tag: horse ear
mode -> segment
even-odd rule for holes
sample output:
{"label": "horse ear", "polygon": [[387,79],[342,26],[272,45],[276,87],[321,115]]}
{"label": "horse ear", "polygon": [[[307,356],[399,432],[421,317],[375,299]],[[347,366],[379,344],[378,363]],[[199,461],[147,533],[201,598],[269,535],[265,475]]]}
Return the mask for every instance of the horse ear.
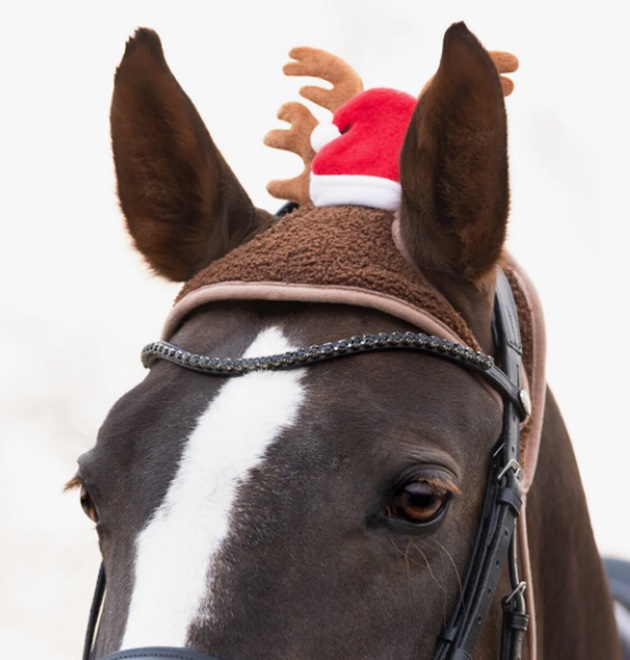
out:
{"label": "horse ear", "polygon": [[401,176],[402,198],[400,217],[400,233],[404,248],[417,266],[450,298],[451,291],[460,288],[489,292],[494,289],[495,267],[499,262],[505,237],[509,203],[506,118],[502,89],[496,67],[488,53],[462,22],[451,26],[445,35],[440,66],[434,78],[419,100],[407,133],[401,155]]}
{"label": "horse ear", "polygon": [[169,69],[157,33],[147,29],[139,29],[127,44],[124,56],[116,74],[111,110],[111,134],[120,203],[130,232],[138,249],[157,273],[176,281],[187,280],[209,263],[242,242],[270,222],[270,214],[255,208],[213,142],[198,112]]}

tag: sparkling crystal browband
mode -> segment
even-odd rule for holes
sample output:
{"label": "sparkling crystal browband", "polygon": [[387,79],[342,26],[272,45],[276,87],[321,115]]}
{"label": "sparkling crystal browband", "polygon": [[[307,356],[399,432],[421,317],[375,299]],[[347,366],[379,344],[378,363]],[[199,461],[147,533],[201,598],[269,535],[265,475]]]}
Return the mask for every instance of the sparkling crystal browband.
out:
{"label": "sparkling crystal browband", "polygon": [[279,370],[309,365],[321,361],[364,352],[401,349],[416,350],[438,354],[442,357],[485,371],[493,369],[494,359],[484,353],[451,341],[423,333],[405,332],[394,332],[362,335],[287,352],[283,354],[251,358],[218,358],[191,352],[165,341],[156,341],[146,346],[142,351],[141,357],[143,365],[148,368],[157,360],[165,360],[196,371],[224,376],[235,376],[263,370]]}

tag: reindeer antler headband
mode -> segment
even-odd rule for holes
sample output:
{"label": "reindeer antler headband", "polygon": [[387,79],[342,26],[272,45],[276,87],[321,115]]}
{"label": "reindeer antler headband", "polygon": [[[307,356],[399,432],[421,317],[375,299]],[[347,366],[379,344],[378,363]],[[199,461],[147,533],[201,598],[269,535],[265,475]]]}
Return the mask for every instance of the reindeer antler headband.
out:
{"label": "reindeer antler headband", "polygon": [[[310,76],[329,81],[333,86],[331,90],[315,86],[305,86],[300,89],[300,95],[333,113],[345,103],[363,91],[363,83],[356,71],[340,58],[326,51],[305,47],[291,49],[289,56],[295,60],[285,65],[283,70],[286,75],[295,76]],[[290,151],[300,156],[304,162],[304,170],[298,177],[286,180],[274,180],[268,184],[268,191],[272,196],[304,204],[309,202],[309,183],[312,161],[316,153],[310,144],[310,136],[318,121],[304,105],[298,102],[291,102],[282,106],[278,113],[278,118],[291,124],[291,129],[276,129],[269,132],[264,139],[265,145]]]}
{"label": "reindeer antler headband", "polygon": [[[302,97],[328,110],[334,115],[343,106],[363,92],[363,83],[356,71],[340,58],[326,51],[305,47],[291,49],[289,56],[294,60],[285,65],[283,70],[286,75],[315,77],[329,82],[333,85],[331,89],[314,86],[303,86],[299,92]],[[312,163],[317,153],[311,143],[311,135],[319,122],[304,104],[297,102],[290,102],[283,105],[278,112],[278,118],[290,124],[290,129],[274,129],[265,136],[264,143],[268,146],[293,152],[301,157],[304,163],[303,171],[297,176],[291,179],[271,181],[267,187],[270,194],[276,198],[292,201],[302,205],[312,202],[309,191]],[[515,72],[518,68],[518,59],[512,54],[501,51],[490,51],[490,55],[499,73],[504,95],[508,96],[514,89],[514,82],[502,74]],[[430,79],[421,90],[420,97],[430,84]]]}

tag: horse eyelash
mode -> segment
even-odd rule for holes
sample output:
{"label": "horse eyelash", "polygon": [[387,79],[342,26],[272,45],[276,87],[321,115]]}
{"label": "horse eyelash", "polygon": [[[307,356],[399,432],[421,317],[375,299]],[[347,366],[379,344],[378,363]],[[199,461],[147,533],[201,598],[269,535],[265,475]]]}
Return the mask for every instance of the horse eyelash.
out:
{"label": "horse eyelash", "polygon": [[416,481],[423,482],[433,486],[437,489],[443,490],[453,495],[461,495],[462,493],[459,487],[450,480],[434,476],[423,476],[415,480]]}
{"label": "horse eyelash", "polygon": [[79,476],[75,475],[65,484],[63,488],[63,492],[67,492],[76,489],[80,488],[83,484],[83,480]]}

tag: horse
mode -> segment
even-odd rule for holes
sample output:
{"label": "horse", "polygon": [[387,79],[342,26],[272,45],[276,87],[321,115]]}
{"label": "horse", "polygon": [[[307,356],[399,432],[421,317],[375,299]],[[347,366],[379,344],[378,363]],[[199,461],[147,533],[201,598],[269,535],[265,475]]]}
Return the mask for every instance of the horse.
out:
{"label": "horse", "polygon": [[[621,658],[611,598],[589,520],[586,501],[567,430],[544,376],[544,332],[534,289],[504,246],[509,211],[506,94],[514,59],[488,52],[462,22],[446,30],[439,68],[418,99],[383,90],[364,90],[350,66],[322,51],[296,48],[287,75],[316,75],[334,83],[330,90],[306,86],[301,94],[335,113],[337,134],[327,142],[311,112],[291,102],[279,112],[291,129],[271,131],[267,143],[302,154],[305,171],[293,180],[272,182],[270,191],[288,202],[277,216],[254,206],[214,143],[194,105],[170,72],[157,33],[140,28],[129,41],[115,78],[111,115],[112,142],[121,208],[136,247],[156,274],[186,283],[166,323],[163,339],[144,348],[147,377],[114,405],[69,486],[79,487],[82,509],[96,525],[103,561],[86,636],[84,658],[397,658]],[[334,170],[352,139],[377,152],[352,156],[366,171]],[[379,123],[376,139],[355,128]],[[396,176],[381,174],[384,161]],[[340,124],[350,114],[361,119]]]}

